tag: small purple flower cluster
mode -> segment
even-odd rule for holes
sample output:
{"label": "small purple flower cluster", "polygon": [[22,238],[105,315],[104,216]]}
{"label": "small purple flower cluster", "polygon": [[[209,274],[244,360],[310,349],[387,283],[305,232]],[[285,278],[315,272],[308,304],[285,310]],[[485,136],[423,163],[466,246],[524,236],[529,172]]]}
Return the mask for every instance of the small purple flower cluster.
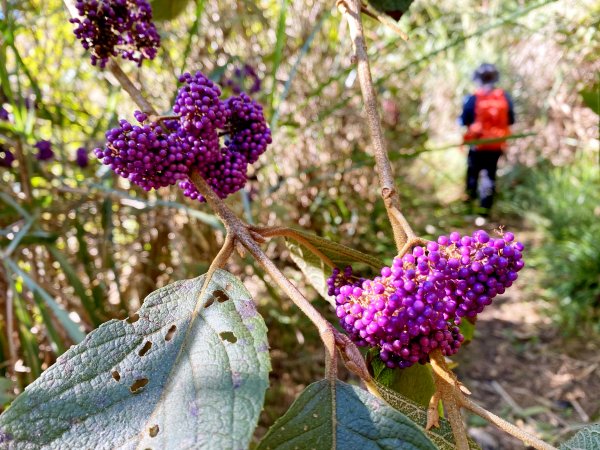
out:
{"label": "small purple flower cluster", "polygon": [[417,246],[409,253],[394,259],[391,267],[384,267],[379,275],[372,280],[355,277],[350,267],[341,272],[337,268],[328,280],[329,294],[336,296],[336,312],[342,326],[357,345],[380,348],[380,356],[389,368],[405,368],[417,363],[426,363],[432,350],[439,348],[445,356],[457,353],[464,338],[460,333],[458,327],[463,317],[473,318],[478,314],[517,279],[517,273],[525,266],[522,257],[523,244],[514,241],[514,235],[509,232],[501,233],[500,238],[492,238],[482,229],[469,236],[461,236],[456,232],[438,238],[437,242],[429,242],[426,247]]}
{"label": "small purple flower cluster", "polygon": [[38,152],[36,155],[36,159],[40,161],[46,161],[51,159],[55,156],[51,146],[51,142],[46,140],[41,140],[36,143],[35,146],[38,150]]}
{"label": "small purple flower cluster", "polygon": [[10,168],[14,162],[15,158],[14,154],[7,148],[1,144],[0,145],[0,167]]}
{"label": "small purple flower cluster", "polygon": [[[107,146],[103,149],[95,149],[95,153],[101,161],[120,175],[147,190],[178,183],[185,195],[193,199],[204,200],[189,179],[189,175],[196,170],[220,197],[224,198],[242,188],[247,180],[248,163],[254,163],[271,142],[271,133],[266,123],[261,105],[253,101],[245,94],[222,101],[220,88],[198,71],[195,75],[185,74],[179,79],[183,84],[178,93],[173,109],[177,117],[162,121],[144,124],[148,120],[147,115],[136,111],[135,116],[142,126],[135,126],[124,120],[120,120],[120,126],[107,132]],[[220,135],[226,136],[221,146]]]}
{"label": "small purple flower cluster", "polygon": [[241,67],[235,67],[232,78],[228,78],[221,84],[231,89],[232,92],[237,95],[241,93],[245,89],[243,89],[246,79],[250,79],[252,83],[247,91],[251,94],[258,93],[261,89],[261,81],[252,65],[246,63]]}
{"label": "small purple flower cluster", "polygon": [[0,106],[0,120],[4,121],[8,121],[9,119],[9,114],[7,110],[2,106]]}
{"label": "small purple flower cluster", "polygon": [[76,0],[75,5],[81,18],[70,18],[70,22],[77,25],[74,31],[77,38],[81,40],[84,48],[91,51],[91,61],[94,66],[99,63],[100,67],[104,67],[111,56],[116,56],[120,54],[122,58],[136,62],[139,66],[144,59],[152,59],[157,55],[157,50],[160,45],[160,37],[152,21],[152,9],[147,0]]}
{"label": "small purple flower cluster", "polygon": [[87,149],[86,149],[82,147],[77,149],[76,154],[76,163],[80,168],[84,168],[88,166],[89,162],[89,157]]}

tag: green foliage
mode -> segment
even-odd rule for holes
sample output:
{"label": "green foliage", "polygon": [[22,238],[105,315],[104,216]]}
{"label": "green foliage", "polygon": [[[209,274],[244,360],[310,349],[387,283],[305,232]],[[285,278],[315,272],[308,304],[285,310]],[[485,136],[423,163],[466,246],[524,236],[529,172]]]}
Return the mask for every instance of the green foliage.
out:
{"label": "green foliage", "polygon": [[600,424],[593,424],[584,428],[578,432],[570,439],[559,446],[560,450],[594,450],[600,448]]}
{"label": "green foliage", "polygon": [[296,400],[285,415],[276,421],[260,444],[257,450],[281,450],[301,448],[362,450],[367,449],[436,449],[434,445],[417,426],[405,416],[371,394],[359,388],[337,380],[333,382],[322,380],[307,387]]}
{"label": "green foliage", "polygon": [[567,333],[580,333],[591,326],[600,332],[600,239],[600,210],[600,175],[596,153],[579,154],[570,166],[563,167],[553,167],[547,164],[532,169],[522,168],[521,172],[513,175],[513,182],[520,182],[514,192],[513,207],[520,211],[527,211],[530,218],[544,234],[544,244],[534,249],[530,260],[535,267],[543,270],[548,296],[555,304],[554,314]]}
{"label": "green foliage", "polygon": [[581,90],[580,94],[585,105],[593,111],[598,115],[600,115],[600,82],[596,82],[594,85],[588,88]]}
{"label": "green foliage", "polygon": [[44,446],[78,448],[106,446],[116,447],[126,444],[145,447],[176,448],[191,446],[200,442],[210,442],[213,448],[247,448],[262,407],[270,365],[265,325],[246,289],[234,276],[224,271],[216,271],[204,293],[200,296],[205,277],[173,283],[151,294],[132,321],[109,321],[88,335],[84,342],[70,349],[20,395],[0,418],[0,438],[16,446]]}
{"label": "green foliage", "polygon": [[150,4],[151,4],[153,15],[153,19],[160,21],[167,20],[172,20],[184,12],[190,0],[151,0]]}
{"label": "green foliage", "polygon": [[0,407],[6,404],[14,398],[14,396],[11,392],[13,388],[13,382],[5,377],[0,377]]}
{"label": "green foliage", "polygon": [[432,373],[429,365],[416,364],[406,369],[390,369],[386,367],[384,362],[378,357],[378,352],[372,350],[368,353],[373,356],[368,359],[374,378],[378,384],[384,386],[413,401],[426,408],[429,404],[431,397],[435,391],[435,387]]}

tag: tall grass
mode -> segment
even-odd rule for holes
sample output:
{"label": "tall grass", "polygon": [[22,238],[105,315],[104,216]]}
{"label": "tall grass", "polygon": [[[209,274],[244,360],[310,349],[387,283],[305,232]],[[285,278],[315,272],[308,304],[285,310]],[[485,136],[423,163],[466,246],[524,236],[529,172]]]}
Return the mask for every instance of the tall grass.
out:
{"label": "tall grass", "polygon": [[533,250],[532,264],[545,275],[543,279],[546,297],[554,304],[553,313],[566,334],[579,334],[592,329],[600,333],[600,170],[597,153],[589,152],[579,155],[569,166],[557,167],[546,164],[531,168],[520,168],[513,179],[520,182],[513,192],[512,208],[518,211],[524,211],[543,234],[543,242]]}

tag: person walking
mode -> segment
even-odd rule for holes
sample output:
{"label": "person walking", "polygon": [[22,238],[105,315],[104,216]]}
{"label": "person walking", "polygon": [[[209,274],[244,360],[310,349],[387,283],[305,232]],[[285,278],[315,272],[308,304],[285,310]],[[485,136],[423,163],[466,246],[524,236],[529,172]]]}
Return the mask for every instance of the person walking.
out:
{"label": "person walking", "polygon": [[[512,99],[504,90],[496,87],[499,80],[499,73],[494,64],[484,63],[478,67],[472,76],[477,88],[474,94],[467,97],[464,103],[460,121],[462,125],[468,127],[464,137],[464,143],[470,146],[467,160],[466,191],[470,201],[480,200],[481,215],[488,216],[493,204],[495,193],[495,184],[498,161],[506,147],[506,141],[501,139],[510,136],[510,125],[514,124],[515,120]],[[481,140],[493,140],[489,142],[469,145],[469,141],[479,141]],[[484,176],[481,184],[479,180],[480,174]]]}

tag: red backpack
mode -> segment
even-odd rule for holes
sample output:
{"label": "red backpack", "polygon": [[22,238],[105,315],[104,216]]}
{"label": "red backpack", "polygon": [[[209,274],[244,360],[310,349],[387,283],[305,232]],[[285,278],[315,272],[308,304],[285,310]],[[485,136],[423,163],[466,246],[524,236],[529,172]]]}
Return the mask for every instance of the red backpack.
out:
{"label": "red backpack", "polygon": [[[480,88],[475,94],[476,99],[475,104],[475,119],[474,123],[470,125],[464,137],[465,143],[471,140],[494,139],[510,136],[509,119],[509,104],[502,89],[495,89],[487,92]],[[477,150],[503,150],[506,146],[506,141],[502,141],[492,143],[475,145]]]}

